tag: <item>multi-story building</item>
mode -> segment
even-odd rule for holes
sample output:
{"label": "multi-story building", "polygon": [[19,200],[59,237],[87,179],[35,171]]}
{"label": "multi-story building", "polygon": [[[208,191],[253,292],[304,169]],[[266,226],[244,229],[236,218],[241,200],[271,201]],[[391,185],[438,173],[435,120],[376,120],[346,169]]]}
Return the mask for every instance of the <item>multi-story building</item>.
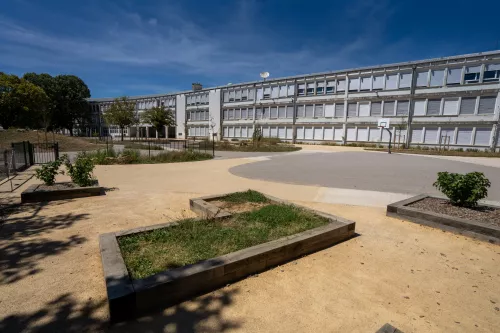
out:
{"label": "multi-story building", "polygon": [[[251,137],[256,127],[261,128],[264,137],[275,137],[296,142],[313,142],[332,141],[340,143],[360,142],[385,143],[389,142],[389,133],[377,127],[377,120],[388,117],[395,140],[410,145],[433,146],[443,144],[458,148],[499,149],[500,145],[498,138],[500,99],[500,51],[488,52],[409,62],[273,79],[203,89],[200,84],[193,84],[193,90],[170,94],[130,97],[137,102],[137,110],[143,110],[162,103],[176,111],[176,129],[170,133],[170,137],[180,138],[193,137],[206,137],[247,139]],[[143,124],[126,132],[130,136],[153,136],[149,125]],[[99,116],[114,99],[90,99],[95,111]],[[107,128],[100,126],[101,132]]]}

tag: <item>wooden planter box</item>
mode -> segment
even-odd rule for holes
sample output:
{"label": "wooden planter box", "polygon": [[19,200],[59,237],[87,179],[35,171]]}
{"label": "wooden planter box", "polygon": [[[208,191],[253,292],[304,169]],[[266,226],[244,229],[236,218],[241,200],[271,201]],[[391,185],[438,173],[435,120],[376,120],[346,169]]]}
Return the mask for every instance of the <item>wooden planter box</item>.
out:
{"label": "wooden planter box", "polygon": [[[71,199],[78,198],[94,196],[103,195],[105,194],[104,187],[97,186],[81,187],[76,187],[61,189],[52,189],[54,190],[46,189],[38,189],[42,184],[33,184],[27,189],[21,193],[21,203],[45,202],[59,200]],[[55,183],[58,184],[72,184],[70,183]]]}

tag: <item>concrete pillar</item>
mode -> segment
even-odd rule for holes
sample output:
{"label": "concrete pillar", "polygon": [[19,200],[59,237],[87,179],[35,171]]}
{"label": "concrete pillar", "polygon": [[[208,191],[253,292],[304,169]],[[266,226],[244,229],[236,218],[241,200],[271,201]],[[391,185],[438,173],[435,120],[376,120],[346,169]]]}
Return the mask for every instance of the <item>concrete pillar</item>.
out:
{"label": "concrete pillar", "polygon": [[500,115],[500,91],[497,95],[495,106],[494,117],[495,122],[492,127],[492,137],[490,149],[494,153],[498,144],[499,139]]}
{"label": "concrete pillar", "polygon": [[345,81],[345,85],[344,104],[344,114],[343,133],[343,137],[342,144],[345,145],[347,144],[347,128],[348,108],[348,94],[349,80],[347,76],[346,75]]}
{"label": "concrete pillar", "polygon": [[[296,124],[297,99],[298,89],[297,84],[297,80],[294,80],[294,86],[295,84],[293,99],[293,109],[292,128],[292,144],[295,144],[296,142],[297,133]],[[326,86],[325,84],[325,88],[326,90]]]}

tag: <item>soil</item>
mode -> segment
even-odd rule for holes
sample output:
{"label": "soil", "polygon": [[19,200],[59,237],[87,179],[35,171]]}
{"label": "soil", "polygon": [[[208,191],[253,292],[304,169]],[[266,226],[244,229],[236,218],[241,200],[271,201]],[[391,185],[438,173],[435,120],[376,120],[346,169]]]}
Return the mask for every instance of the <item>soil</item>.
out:
{"label": "soil", "polygon": [[236,203],[227,202],[218,200],[215,200],[210,202],[218,207],[223,209],[231,213],[237,213],[246,212],[261,208],[265,206],[269,205],[269,203],[256,203],[252,202]]}
{"label": "soil", "polygon": [[470,208],[454,206],[446,199],[430,198],[426,198],[416,202],[407,206],[411,207],[433,212],[481,222],[498,227],[500,227],[500,209],[483,206],[479,206],[475,208]]}
{"label": "soil", "polygon": [[73,183],[68,182],[66,183],[55,183],[55,184],[50,186],[43,184],[39,185],[36,190],[37,191],[48,191],[61,190],[78,187],[77,185]]}

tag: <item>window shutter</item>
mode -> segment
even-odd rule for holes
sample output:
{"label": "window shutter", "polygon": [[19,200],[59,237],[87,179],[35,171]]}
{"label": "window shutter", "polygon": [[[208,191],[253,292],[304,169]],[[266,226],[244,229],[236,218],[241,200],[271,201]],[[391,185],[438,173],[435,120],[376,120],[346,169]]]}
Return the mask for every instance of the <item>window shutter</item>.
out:
{"label": "window shutter", "polygon": [[278,136],[278,131],[277,127],[271,127],[271,132],[270,137],[273,138],[277,138]]}
{"label": "window shutter", "polygon": [[347,141],[356,141],[356,129],[354,128],[347,128]]}
{"label": "window shutter", "polygon": [[428,76],[429,72],[428,71],[425,71],[421,72],[417,72],[417,81],[416,83],[417,87],[427,87],[428,85]]}
{"label": "window shutter", "polygon": [[286,118],[293,118],[293,106],[287,106],[286,113]]}
{"label": "window shutter", "polygon": [[457,138],[457,144],[460,145],[469,145],[471,144],[472,130],[474,129],[470,128],[460,128],[458,129]]}
{"label": "window shutter", "polygon": [[254,89],[252,88],[250,88],[248,94],[248,100],[254,100]]}
{"label": "window shutter", "polygon": [[475,97],[473,98],[462,98],[460,109],[460,114],[470,114],[468,115],[474,114],[475,110],[475,107],[477,98]]}
{"label": "window shutter", "polygon": [[280,106],[278,109],[278,118],[286,118],[286,107],[284,106]]}
{"label": "window shutter", "polygon": [[270,118],[278,118],[278,108],[276,107],[271,107],[270,116]]}
{"label": "window shutter", "polygon": [[384,88],[384,77],[383,75],[381,76],[374,76],[373,79],[373,90],[380,90]]}
{"label": "window shutter", "polygon": [[448,69],[447,84],[448,85],[460,84],[461,80],[462,72],[462,68],[455,68],[451,69]]}
{"label": "window shutter", "polygon": [[255,115],[256,119],[262,119],[262,108],[256,108],[255,111]]}
{"label": "window shutter", "polygon": [[334,129],[334,140],[337,141],[341,141],[342,139],[343,134],[344,136],[343,132],[343,128],[339,127],[335,128]]}
{"label": "window shutter", "polygon": [[374,142],[376,142],[380,140],[380,129],[378,128],[373,127],[369,129],[369,141]]}
{"label": "window shutter", "polygon": [[242,127],[242,131],[241,135],[243,138],[247,138],[248,136],[248,128],[246,127]]}
{"label": "window shutter", "polygon": [[342,103],[336,103],[335,106],[335,117],[344,117],[344,104]]}
{"label": "window shutter", "polygon": [[357,131],[357,141],[368,141],[368,129],[366,128],[358,128]]}
{"label": "window shutter", "polygon": [[404,116],[408,115],[409,103],[409,101],[398,101],[397,106],[396,115],[399,116]]}
{"label": "window shutter", "polygon": [[332,104],[326,104],[325,107],[325,117],[333,117],[334,115],[334,105]]}
{"label": "window shutter", "polygon": [[279,96],[280,98],[288,96],[287,95],[287,86],[285,85],[281,85],[280,88],[279,92]]}
{"label": "window shutter", "polygon": [[431,73],[431,86],[442,86],[443,84],[444,74],[444,70],[432,70]]}
{"label": "window shutter", "polygon": [[287,127],[286,130],[286,139],[293,139],[293,129],[291,127]]}
{"label": "window shutter", "polygon": [[441,100],[439,99],[437,100],[429,100],[428,103],[427,111],[427,115],[438,115],[440,114],[440,110]]}
{"label": "window shutter", "polygon": [[357,115],[357,104],[355,103],[349,103],[348,106],[348,117],[356,117]]}
{"label": "window shutter", "polygon": [[[450,143],[453,144],[454,144],[454,135],[455,129],[453,128],[443,128],[442,127],[440,136],[441,136],[442,143],[445,143],[445,139],[446,141],[449,140],[444,138],[449,137]],[[438,141],[439,143],[439,140]]]}
{"label": "window shutter", "polygon": [[414,100],[414,108],[413,112],[414,116],[425,116],[425,110],[426,100]]}
{"label": "window shutter", "polygon": [[437,137],[438,129],[436,128],[426,128],[424,138],[424,143],[432,144],[436,144],[437,142]]}
{"label": "window shutter", "polygon": [[296,132],[297,139],[304,139],[304,127],[297,127]]}
{"label": "window shutter", "polygon": [[385,89],[388,90],[392,90],[397,89],[397,81],[398,75],[394,74],[395,75],[387,75],[386,81],[386,85]]}
{"label": "window shutter", "polygon": [[315,127],[314,130],[314,139],[317,140],[323,140],[323,128],[321,127]]}
{"label": "window shutter", "polygon": [[286,128],[284,127],[279,127],[278,130],[278,138],[283,139],[287,138],[286,137]]}
{"label": "window shutter", "polygon": [[358,91],[359,89],[359,78],[349,78],[349,91]]}
{"label": "window shutter", "polygon": [[305,116],[307,118],[313,118],[314,114],[313,116],[313,105],[306,105]]}
{"label": "window shutter", "polygon": [[368,103],[359,103],[359,117],[366,117],[370,116],[370,104]]}
{"label": "window shutter", "polygon": [[319,118],[323,118],[324,116],[323,109],[323,105],[321,104],[316,104],[315,107],[314,113],[314,117]]}
{"label": "window shutter", "polygon": [[262,128],[262,133],[263,137],[270,137],[270,133],[269,132],[270,128],[267,126],[263,127]]}
{"label": "window shutter", "polygon": [[372,102],[371,105],[371,116],[380,116],[381,114],[381,102]]}
{"label": "window shutter", "polygon": [[411,87],[412,74],[410,73],[401,73],[400,76],[400,81],[399,88],[407,88]]}
{"label": "window shutter", "polygon": [[271,89],[271,98],[278,98],[279,96],[279,87],[277,86],[273,86]]}
{"label": "window shutter", "polygon": [[224,99],[223,99],[225,103],[226,101],[226,104],[229,100],[229,95],[227,91],[226,90],[223,94]]}
{"label": "window shutter", "polygon": [[247,119],[248,117],[247,109],[245,108],[244,107],[241,111],[241,119]]}
{"label": "window shutter", "polygon": [[411,142],[414,143],[421,143],[422,141],[422,135],[423,129],[421,128],[413,128],[412,131],[412,135]]}
{"label": "window shutter", "polygon": [[361,88],[359,89],[366,91],[371,89],[371,85],[372,79],[371,77],[363,77],[365,78],[361,78]]}
{"label": "window shutter", "polygon": [[494,113],[496,98],[495,96],[481,96],[480,99],[479,103],[478,114],[490,114]]}
{"label": "window shutter", "polygon": [[476,128],[475,143],[475,145],[480,145],[487,146],[490,144],[491,128]]}
{"label": "window shutter", "polygon": [[288,86],[288,96],[293,96],[294,94],[295,89],[295,85],[292,84]]}
{"label": "window shutter", "polygon": [[333,128],[329,127],[325,127],[327,128],[324,128],[324,140],[326,140],[330,141],[334,139],[334,132]]}
{"label": "window shutter", "polygon": [[443,115],[457,115],[458,113],[458,98],[454,99],[444,99],[443,110]]}
{"label": "window shutter", "polygon": [[383,111],[383,115],[386,116],[394,116],[395,101],[385,101],[384,104]]}
{"label": "window shutter", "polygon": [[313,127],[305,127],[305,139],[308,140],[313,140]]}
{"label": "window shutter", "polygon": [[343,80],[337,80],[337,89],[336,91],[338,92],[345,91],[345,79]]}
{"label": "window shutter", "polygon": [[296,117],[299,118],[304,118],[305,116],[305,109],[304,105],[298,105],[297,108],[297,112],[296,110],[297,114]]}

